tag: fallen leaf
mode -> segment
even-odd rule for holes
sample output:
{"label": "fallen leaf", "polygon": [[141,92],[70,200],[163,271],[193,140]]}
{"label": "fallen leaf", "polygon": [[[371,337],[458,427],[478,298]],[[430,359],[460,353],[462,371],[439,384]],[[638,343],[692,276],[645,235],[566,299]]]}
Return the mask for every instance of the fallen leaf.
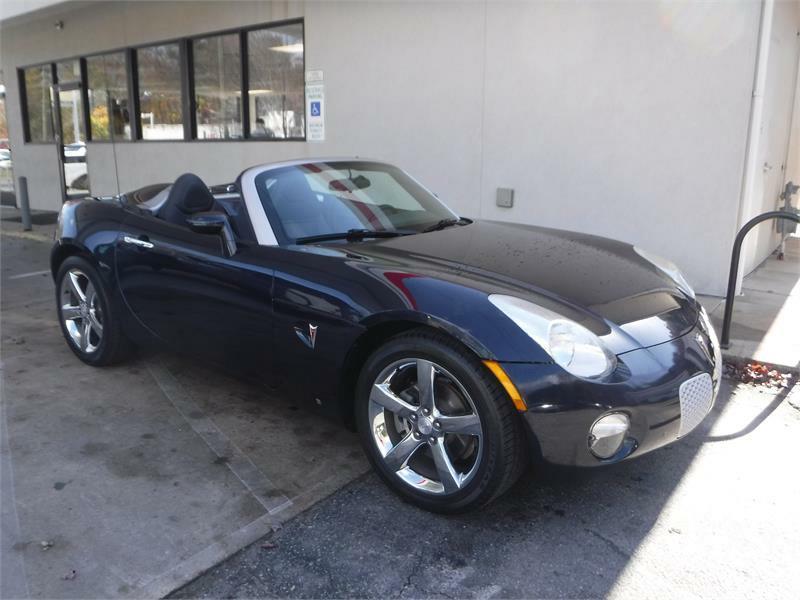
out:
{"label": "fallen leaf", "polygon": [[771,388],[785,388],[790,386],[791,374],[782,372],[777,368],[768,366],[761,363],[752,362],[747,364],[738,365],[730,363],[725,364],[725,372],[728,377],[746,384],[762,385]]}

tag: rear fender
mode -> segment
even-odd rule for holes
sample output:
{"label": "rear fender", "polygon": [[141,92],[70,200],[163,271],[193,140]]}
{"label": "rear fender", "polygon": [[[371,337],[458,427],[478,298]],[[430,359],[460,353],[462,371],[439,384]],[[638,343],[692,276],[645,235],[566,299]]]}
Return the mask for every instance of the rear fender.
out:
{"label": "rear fender", "polygon": [[69,201],[64,204],[59,214],[54,246],[51,252],[51,273],[55,276],[61,263],[69,256],[81,255],[92,263],[106,282],[113,286],[115,281],[114,272],[114,250],[124,210],[116,201],[100,201],[92,199],[85,199],[76,201]]}

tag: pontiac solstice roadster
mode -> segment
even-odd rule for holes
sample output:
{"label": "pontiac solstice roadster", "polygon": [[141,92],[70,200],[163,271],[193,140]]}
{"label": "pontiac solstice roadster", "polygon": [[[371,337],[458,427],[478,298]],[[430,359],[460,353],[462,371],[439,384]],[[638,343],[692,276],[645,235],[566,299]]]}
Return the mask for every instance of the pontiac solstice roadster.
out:
{"label": "pontiac solstice roadster", "polygon": [[357,429],[365,451],[378,474],[402,497],[432,511],[453,512],[481,506],[509,489],[531,459],[576,466],[608,465],[642,454],[686,436],[710,412],[720,381],[720,352],[712,326],[685,279],[672,263],[628,244],[581,233],[461,218],[404,171],[384,163],[359,159],[305,160],[250,167],[233,184],[211,188],[193,174],[114,197],[67,202],[61,211],[52,260],[59,321],[69,347],[83,362],[100,367],[122,360],[133,344],[163,344],[281,387],[289,395]]}

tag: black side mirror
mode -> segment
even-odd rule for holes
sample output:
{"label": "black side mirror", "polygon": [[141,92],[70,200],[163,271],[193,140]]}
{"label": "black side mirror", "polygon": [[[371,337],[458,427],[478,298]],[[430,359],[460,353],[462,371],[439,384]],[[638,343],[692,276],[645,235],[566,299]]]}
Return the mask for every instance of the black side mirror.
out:
{"label": "black side mirror", "polygon": [[194,232],[204,234],[221,235],[227,253],[231,256],[235,254],[237,250],[237,246],[234,235],[227,216],[224,212],[214,211],[202,212],[192,214],[186,221],[190,229]]}
{"label": "black side mirror", "polygon": [[223,212],[201,212],[193,214],[187,219],[187,223],[193,232],[206,234],[220,234],[228,222],[227,217]]}

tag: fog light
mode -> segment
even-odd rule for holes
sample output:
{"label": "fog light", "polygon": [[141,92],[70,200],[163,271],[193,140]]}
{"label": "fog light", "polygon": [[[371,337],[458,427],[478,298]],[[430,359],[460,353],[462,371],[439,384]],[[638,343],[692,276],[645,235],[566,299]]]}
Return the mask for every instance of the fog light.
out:
{"label": "fog light", "polygon": [[604,416],[597,420],[592,426],[589,433],[588,443],[590,451],[597,457],[601,459],[607,459],[613,456],[621,447],[630,425],[629,418],[624,413],[613,413]]}

